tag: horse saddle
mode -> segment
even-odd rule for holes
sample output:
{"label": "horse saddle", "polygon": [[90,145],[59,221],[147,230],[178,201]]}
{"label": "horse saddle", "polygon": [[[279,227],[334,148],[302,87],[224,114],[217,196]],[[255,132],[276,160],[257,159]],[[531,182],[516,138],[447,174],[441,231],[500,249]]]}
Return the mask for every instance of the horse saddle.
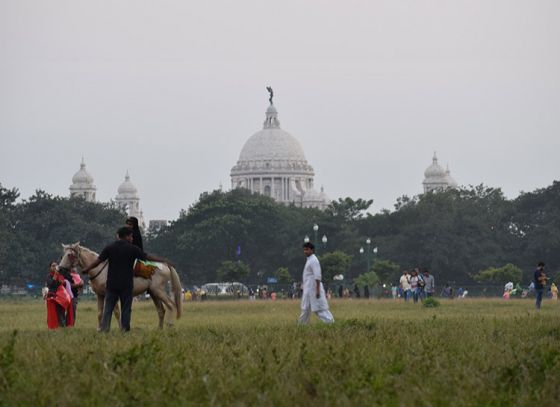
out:
{"label": "horse saddle", "polygon": [[136,259],[133,268],[135,277],[139,277],[147,279],[150,279],[155,272],[160,268],[160,264],[158,263]]}

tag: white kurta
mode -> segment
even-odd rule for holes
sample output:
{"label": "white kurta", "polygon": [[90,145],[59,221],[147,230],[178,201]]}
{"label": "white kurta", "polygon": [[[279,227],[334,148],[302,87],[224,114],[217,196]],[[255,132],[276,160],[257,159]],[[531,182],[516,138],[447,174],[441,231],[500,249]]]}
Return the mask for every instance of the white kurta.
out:
{"label": "white kurta", "polygon": [[321,280],[321,269],[319,261],[316,256],[313,254],[308,257],[303,271],[302,282],[302,286],[303,292],[302,296],[301,309],[306,310],[310,307],[312,312],[315,312],[329,309],[323,285],[320,283],[320,298],[316,299],[316,280]]}

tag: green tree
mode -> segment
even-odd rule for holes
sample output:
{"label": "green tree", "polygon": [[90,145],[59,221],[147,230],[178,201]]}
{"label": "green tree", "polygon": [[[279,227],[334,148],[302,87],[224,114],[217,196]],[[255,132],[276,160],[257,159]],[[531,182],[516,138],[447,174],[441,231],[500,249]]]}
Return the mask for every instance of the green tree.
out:
{"label": "green tree", "polygon": [[5,202],[12,202],[7,218],[7,224],[1,225],[0,236],[7,232],[10,238],[6,244],[2,244],[5,255],[2,259],[0,279],[16,284],[22,284],[31,282],[38,283],[42,282],[45,276],[49,262],[58,259],[61,254],[61,243],[67,243],[79,241],[84,245],[98,252],[108,243],[114,239],[116,229],[123,224],[126,215],[111,204],[106,204],[87,202],[82,199],[73,199],[57,197],[38,190],[34,195],[20,203],[13,205],[14,193],[10,193],[12,197]]}
{"label": "green tree", "polygon": [[334,276],[339,275],[346,276],[352,259],[352,257],[341,251],[335,251],[330,253],[327,253],[321,256],[320,263],[321,261],[322,276],[324,281],[329,283],[333,281]]}
{"label": "green tree", "polygon": [[504,266],[499,268],[491,267],[477,273],[474,277],[475,280],[482,283],[503,284],[509,282],[520,282],[523,274],[522,270],[510,263],[509,263]]}
{"label": "green tree", "polygon": [[215,272],[224,260],[241,260],[251,268],[252,273],[248,280],[259,284],[264,276],[272,275],[279,266],[294,269],[302,267],[302,251],[300,242],[308,229],[323,216],[321,211],[317,209],[298,208],[277,203],[272,198],[252,193],[245,189],[235,189],[227,192],[217,191],[202,194],[198,201],[167,227],[160,231],[154,239],[148,241],[149,249],[173,260],[177,265],[179,272],[183,271],[183,280],[198,284],[216,280]]}
{"label": "green tree", "polygon": [[221,264],[217,271],[217,277],[219,281],[224,282],[240,282],[245,280],[250,273],[249,267],[244,263],[240,261],[228,261],[221,262]]}
{"label": "green tree", "polygon": [[394,263],[389,260],[376,259],[372,267],[372,271],[377,275],[381,283],[387,283],[391,284],[397,280],[400,274],[400,267],[398,264]]}
{"label": "green tree", "polygon": [[380,280],[378,276],[374,271],[369,271],[371,272],[364,273],[360,275],[354,279],[354,283],[358,285],[361,288],[365,287],[366,285],[371,288],[379,284]]}
{"label": "green tree", "polygon": [[337,200],[330,203],[326,210],[326,213],[333,217],[337,217],[347,221],[357,220],[363,218],[365,213],[373,203],[373,200],[366,200],[360,199],[354,200],[349,197],[343,198],[345,199],[340,198]]}
{"label": "green tree", "polygon": [[289,283],[292,281],[292,277],[289,272],[288,268],[284,267],[281,267],[277,269],[275,273],[275,277],[277,278],[278,283],[284,284]]}
{"label": "green tree", "polygon": [[490,264],[503,264],[511,259],[518,246],[516,239],[511,233],[509,226],[511,222],[512,210],[511,202],[506,200],[501,190],[480,185],[476,187],[423,194],[413,198],[403,197],[398,201],[395,212],[386,211],[359,221],[360,234],[370,237],[386,256],[406,268],[424,267],[430,270],[440,281],[451,280],[461,284],[472,283],[472,270],[482,270]]}

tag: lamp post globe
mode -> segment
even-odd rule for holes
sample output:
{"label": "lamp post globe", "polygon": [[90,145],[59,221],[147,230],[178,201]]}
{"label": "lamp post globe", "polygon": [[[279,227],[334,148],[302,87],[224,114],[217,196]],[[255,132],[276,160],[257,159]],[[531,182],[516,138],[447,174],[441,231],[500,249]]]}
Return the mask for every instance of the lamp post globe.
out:
{"label": "lamp post globe", "polygon": [[315,223],[313,227],[314,235],[314,239],[313,243],[316,245],[318,245],[319,241],[318,243],[317,233],[319,229],[319,226],[316,224]]}
{"label": "lamp post globe", "polygon": [[308,236],[306,235],[303,240],[304,240],[304,243],[309,243],[310,240]]}
{"label": "lamp post globe", "polygon": [[359,253],[362,254],[364,253],[364,249],[362,246],[359,250]]}
{"label": "lamp post globe", "polygon": [[328,240],[325,234],[322,239],[323,244],[326,244]]}

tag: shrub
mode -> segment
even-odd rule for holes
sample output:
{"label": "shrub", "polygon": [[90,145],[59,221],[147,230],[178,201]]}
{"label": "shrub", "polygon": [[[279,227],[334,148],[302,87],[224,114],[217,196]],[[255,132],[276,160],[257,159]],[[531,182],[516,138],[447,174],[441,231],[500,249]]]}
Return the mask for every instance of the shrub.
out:
{"label": "shrub", "polygon": [[436,299],[432,297],[428,297],[430,298],[426,298],[423,303],[424,307],[431,308],[439,307],[440,306],[440,302]]}

